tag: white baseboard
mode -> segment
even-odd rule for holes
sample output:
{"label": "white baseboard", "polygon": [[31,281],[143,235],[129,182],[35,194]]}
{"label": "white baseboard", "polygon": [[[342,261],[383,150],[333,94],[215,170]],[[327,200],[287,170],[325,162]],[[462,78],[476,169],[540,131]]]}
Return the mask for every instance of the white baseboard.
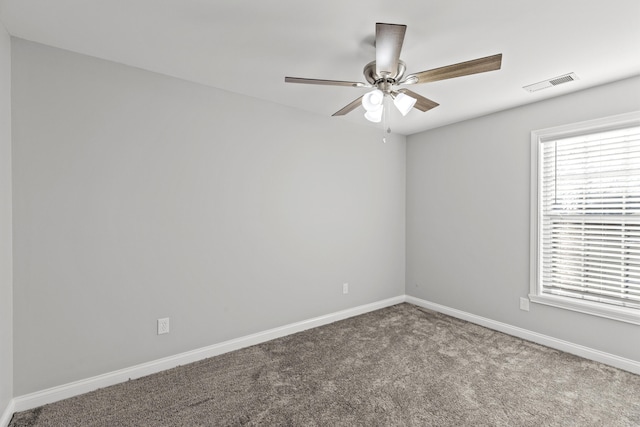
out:
{"label": "white baseboard", "polygon": [[16,400],[12,399],[4,410],[0,416],[0,427],[4,427],[8,426],[9,422],[10,422],[14,412],[16,412],[15,407],[15,401]]}
{"label": "white baseboard", "polygon": [[640,362],[628,359],[517,327],[407,295],[403,295],[377,302],[356,307],[242,337],[123,369],[21,396],[15,397],[9,404],[0,417],[0,427],[6,427],[14,412],[22,411],[85,393],[91,391],[155,373],[168,369],[250,346],[288,335],[387,307],[404,302],[445,314],[514,336],[602,363],[640,375]]}
{"label": "white baseboard", "polygon": [[[165,370],[229,352],[320,326],[404,302],[405,295],[399,296],[298,322],[213,345],[111,372],[14,398],[12,402],[12,408],[7,408],[2,419],[9,417],[7,424],[13,412],[19,412],[102,388],[145,376]],[[7,425],[0,423],[0,427]]]}
{"label": "white baseboard", "polygon": [[640,375],[640,362],[618,356],[580,345],[541,334],[521,328],[486,318],[421,299],[411,296],[406,295],[404,300],[408,303],[445,314],[514,336],[575,355],[591,360],[605,364]]}

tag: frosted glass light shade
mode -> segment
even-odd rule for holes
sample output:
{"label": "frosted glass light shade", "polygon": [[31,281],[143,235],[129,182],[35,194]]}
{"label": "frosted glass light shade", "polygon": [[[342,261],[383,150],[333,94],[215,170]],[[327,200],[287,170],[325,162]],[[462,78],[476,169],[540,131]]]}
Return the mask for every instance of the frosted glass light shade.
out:
{"label": "frosted glass light shade", "polygon": [[383,92],[378,89],[372,91],[365,94],[362,99],[362,104],[366,111],[369,112],[381,109],[383,102],[384,96]]}
{"label": "frosted glass light shade", "polygon": [[382,104],[378,109],[370,111],[367,111],[364,116],[368,120],[372,122],[377,123],[381,121],[383,112],[383,109]]}
{"label": "frosted glass light shade", "polygon": [[412,109],[415,104],[417,100],[403,93],[398,93],[394,99],[394,104],[403,116],[406,116],[411,109]]}

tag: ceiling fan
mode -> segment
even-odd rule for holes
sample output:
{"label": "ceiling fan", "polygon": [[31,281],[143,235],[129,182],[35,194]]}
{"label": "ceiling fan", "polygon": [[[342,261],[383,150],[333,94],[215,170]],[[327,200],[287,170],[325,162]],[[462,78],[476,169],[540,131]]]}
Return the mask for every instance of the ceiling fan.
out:
{"label": "ceiling fan", "polygon": [[376,23],[376,35],[375,39],[376,59],[365,66],[363,72],[366,82],[357,82],[290,77],[285,77],[285,82],[308,84],[373,88],[375,89],[359,97],[332,115],[337,116],[345,115],[362,104],[366,111],[365,117],[372,122],[380,122],[383,115],[385,99],[393,99],[393,103],[404,117],[412,108],[425,112],[438,106],[439,104],[402,86],[426,83],[501,69],[502,54],[498,54],[424,71],[403,76],[406,70],[406,64],[399,59],[406,30],[406,25]]}

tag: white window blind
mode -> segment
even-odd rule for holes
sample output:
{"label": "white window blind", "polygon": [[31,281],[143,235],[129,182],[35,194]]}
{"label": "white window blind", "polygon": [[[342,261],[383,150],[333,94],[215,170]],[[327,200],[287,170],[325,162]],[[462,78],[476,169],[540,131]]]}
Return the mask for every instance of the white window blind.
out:
{"label": "white window blind", "polygon": [[640,319],[640,125],[558,138],[539,140],[538,217],[538,250],[539,276],[537,290],[538,295],[548,295],[636,310]]}

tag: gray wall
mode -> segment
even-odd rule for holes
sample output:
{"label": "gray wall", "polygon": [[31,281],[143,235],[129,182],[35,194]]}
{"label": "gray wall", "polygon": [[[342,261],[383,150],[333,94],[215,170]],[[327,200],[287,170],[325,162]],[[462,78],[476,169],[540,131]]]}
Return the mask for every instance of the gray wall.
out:
{"label": "gray wall", "polygon": [[11,165],[11,57],[10,38],[0,21],[0,417],[13,396],[13,351],[12,292],[12,188]]}
{"label": "gray wall", "polygon": [[[639,109],[640,78],[631,79],[419,134],[382,144],[377,131],[97,59],[13,39],[11,62],[8,37],[0,30],[0,233],[0,317],[0,409],[17,396],[308,318],[406,293],[426,300],[640,361],[638,327],[534,304],[529,312],[518,310],[518,298],[527,295],[529,283],[529,131]],[[156,336],[155,319],[171,317],[171,334]],[[11,282],[11,171],[13,167],[13,292]],[[9,103],[9,63],[13,68],[13,115]],[[10,118],[13,122],[13,165],[10,160]],[[350,282],[350,295],[341,295],[342,282]],[[406,183],[406,291],[405,287],[405,177]]]}
{"label": "gray wall", "polygon": [[640,76],[614,83],[410,136],[407,141],[407,262],[406,293],[429,301],[634,360],[640,362],[640,330],[638,326],[532,303],[529,312],[519,310],[519,297],[526,297],[529,291],[530,131],[543,128],[613,115],[640,109]]}
{"label": "gray wall", "polygon": [[[307,113],[105,61],[13,38],[14,319],[15,391],[16,396],[317,316],[403,294],[405,273],[405,138],[397,135],[384,145],[379,131]],[[171,317],[171,334],[156,336],[156,318]],[[350,282],[350,293],[342,296],[342,282]]]}

